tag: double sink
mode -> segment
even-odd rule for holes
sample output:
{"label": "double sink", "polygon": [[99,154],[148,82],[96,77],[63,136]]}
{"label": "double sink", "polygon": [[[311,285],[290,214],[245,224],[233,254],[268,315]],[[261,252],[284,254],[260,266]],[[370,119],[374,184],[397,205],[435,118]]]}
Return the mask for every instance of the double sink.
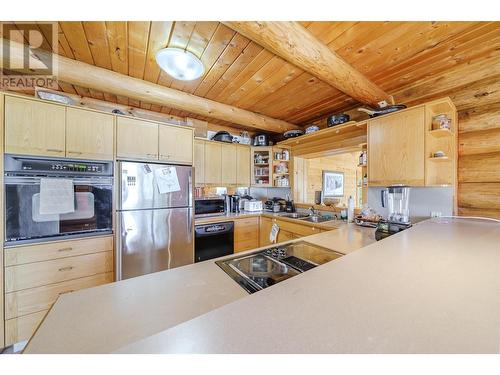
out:
{"label": "double sink", "polygon": [[333,220],[334,219],[330,217],[326,217],[318,215],[314,215],[299,213],[285,213],[287,214],[282,214],[278,216],[281,217],[289,218],[315,223],[319,223]]}

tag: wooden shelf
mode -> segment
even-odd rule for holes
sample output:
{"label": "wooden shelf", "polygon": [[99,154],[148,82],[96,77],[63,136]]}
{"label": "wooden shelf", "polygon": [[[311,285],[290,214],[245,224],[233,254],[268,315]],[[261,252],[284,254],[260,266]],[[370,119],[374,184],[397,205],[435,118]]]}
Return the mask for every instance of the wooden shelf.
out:
{"label": "wooden shelf", "polygon": [[269,166],[269,163],[254,163],[254,166],[267,166],[265,167]]}
{"label": "wooden shelf", "polygon": [[430,129],[429,134],[437,138],[446,137],[451,137],[453,136],[453,132],[449,129],[434,129],[436,130],[431,130]]}

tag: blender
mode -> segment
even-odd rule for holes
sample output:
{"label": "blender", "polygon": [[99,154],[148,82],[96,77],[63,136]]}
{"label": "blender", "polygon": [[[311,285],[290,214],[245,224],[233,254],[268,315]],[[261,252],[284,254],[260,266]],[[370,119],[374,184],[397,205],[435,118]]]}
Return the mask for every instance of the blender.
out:
{"label": "blender", "polygon": [[375,236],[377,240],[382,239],[408,228],[411,227],[409,208],[410,187],[403,185],[392,185],[381,191],[381,195],[382,207],[387,207],[388,211],[387,220],[380,220],[378,224]]}

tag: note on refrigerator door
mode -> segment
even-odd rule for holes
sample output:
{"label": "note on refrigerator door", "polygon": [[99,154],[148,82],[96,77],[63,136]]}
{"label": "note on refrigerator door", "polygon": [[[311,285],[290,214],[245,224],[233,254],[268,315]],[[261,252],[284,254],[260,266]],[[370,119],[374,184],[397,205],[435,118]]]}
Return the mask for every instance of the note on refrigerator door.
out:
{"label": "note on refrigerator door", "polygon": [[75,200],[73,180],[69,179],[41,178],[40,185],[40,205],[39,207],[41,215],[50,215],[70,213],[75,212]]}
{"label": "note on refrigerator door", "polygon": [[155,176],[156,184],[158,188],[160,194],[165,194],[180,191],[180,186],[177,174],[176,167],[166,167],[160,168],[155,170]]}

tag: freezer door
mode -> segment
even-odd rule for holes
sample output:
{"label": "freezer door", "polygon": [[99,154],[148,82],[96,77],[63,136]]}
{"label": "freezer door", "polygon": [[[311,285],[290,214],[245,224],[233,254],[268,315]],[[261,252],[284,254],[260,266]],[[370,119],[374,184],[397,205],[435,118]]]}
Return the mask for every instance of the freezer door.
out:
{"label": "freezer door", "polygon": [[[118,206],[118,210],[150,209],[157,208],[192,207],[192,167],[170,165],[149,163],[131,162],[123,162],[119,162],[118,169],[120,177],[120,184]],[[165,187],[157,177],[162,175],[163,171],[174,172],[175,177],[169,181],[177,180],[178,184],[174,184],[165,190]],[[159,192],[162,187],[162,193]]]}
{"label": "freezer door", "polygon": [[194,263],[193,228],[193,213],[191,208],[178,208],[174,209],[139,210],[118,212],[118,244],[116,262],[116,275],[117,281]]}

